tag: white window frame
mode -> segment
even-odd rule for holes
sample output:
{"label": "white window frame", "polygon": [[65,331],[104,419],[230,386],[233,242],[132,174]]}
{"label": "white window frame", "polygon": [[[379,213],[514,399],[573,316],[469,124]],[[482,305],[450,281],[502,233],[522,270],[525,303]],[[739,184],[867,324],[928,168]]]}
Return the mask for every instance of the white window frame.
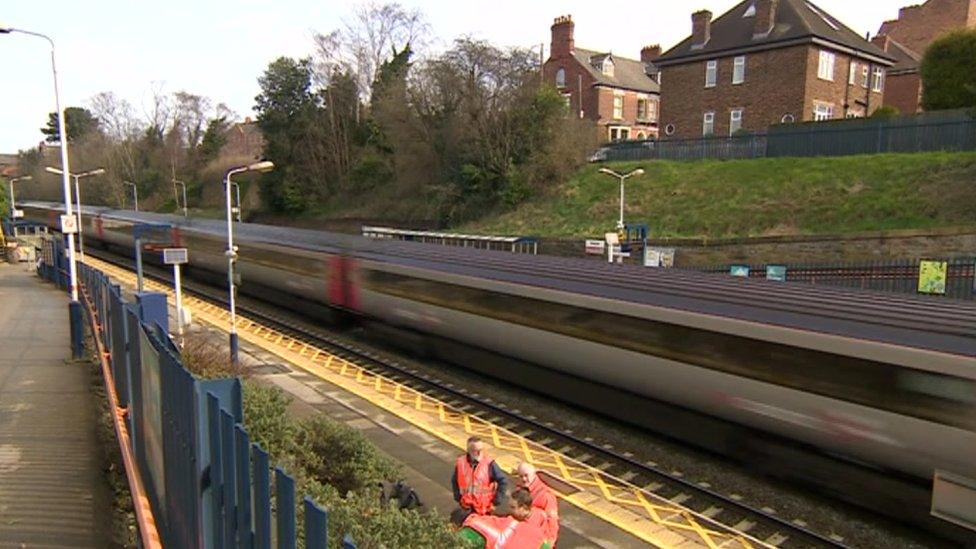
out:
{"label": "white window frame", "polygon": [[836,60],[836,54],[825,50],[820,50],[819,55],[818,78],[829,81],[834,81],[834,77]]}
{"label": "white window frame", "polygon": [[626,126],[608,126],[608,138],[610,142],[623,141],[630,139],[630,134],[631,128]]}
{"label": "white window frame", "polygon": [[605,75],[613,78],[615,73],[615,69],[614,64],[611,58],[608,57],[603,60],[601,68],[601,72]]}
{"label": "white window frame", "polygon": [[882,92],[884,88],[884,84],[883,83],[885,75],[885,72],[883,67],[878,66],[873,69],[871,88],[873,92]]}
{"label": "white window frame", "polygon": [[824,121],[833,119],[834,111],[834,107],[832,104],[823,102],[816,101],[814,104],[814,111],[813,113],[814,121]]}
{"label": "white window frame", "polygon": [[858,65],[855,61],[851,61],[849,69],[849,85],[856,85],[857,81],[857,69]]}
{"label": "white window frame", "polygon": [[[649,115],[649,103],[650,99],[646,96],[642,95],[637,95],[637,120],[644,121],[648,119]],[[641,107],[643,102],[643,114]]]}
{"label": "white window frame", "polygon": [[[613,119],[620,120],[624,118],[624,94],[620,93],[614,93],[612,105],[612,113]],[[619,110],[618,107],[618,98],[619,100]]]}
{"label": "white window frame", "polygon": [[714,88],[717,84],[718,60],[710,60],[706,62],[705,81],[705,88]]}
{"label": "white window frame", "polygon": [[702,133],[703,137],[711,136],[715,135],[714,123],[715,121],[715,112],[705,112],[703,115],[702,129]]}
{"label": "white window frame", "polygon": [[653,122],[658,122],[659,101],[655,99],[648,99],[648,121]]}
{"label": "white window frame", "polygon": [[729,135],[732,136],[739,130],[742,128],[743,114],[744,109],[738,108],[730,111],[730,126]]}
{"label": "white window frame", "polygon": [[869,88],[869,66],[865,64],[861,66],[861,87],[865,89]]}
{"label": "white window frame", "polygon": [[565,69],[561,67],[557,70],[555,78],[555,82],[556,86],[561,88],[566,86],[566,73]]}
{"label": "white window frame", "polygon": [[733,61],[732,82],[733,85],[744,83],[746,76],[746,56],[736,56]]}

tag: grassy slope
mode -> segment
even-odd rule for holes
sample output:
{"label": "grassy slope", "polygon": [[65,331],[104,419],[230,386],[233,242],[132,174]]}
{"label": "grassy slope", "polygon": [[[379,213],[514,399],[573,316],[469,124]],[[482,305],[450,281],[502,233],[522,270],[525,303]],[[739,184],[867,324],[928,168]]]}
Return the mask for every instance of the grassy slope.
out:
{"label": "grassy slope", "polygon": [[[722,237],[785,234],[815,234],[975,225],[976,221],[976,153],[925,153],[825,158],[789,158],[731,161],[676,162],[658,161],[609,163],[611,168],[621,172],[643,165],[647,174],[627,181],[625,221],[648,223],[652,235]],[[599,172],[597,164],[584,167],[572,180],[509,213],[465,225],[459,229],[481,233],[562,236],[600,235],[614,228],[619,211],[617,182]]]}

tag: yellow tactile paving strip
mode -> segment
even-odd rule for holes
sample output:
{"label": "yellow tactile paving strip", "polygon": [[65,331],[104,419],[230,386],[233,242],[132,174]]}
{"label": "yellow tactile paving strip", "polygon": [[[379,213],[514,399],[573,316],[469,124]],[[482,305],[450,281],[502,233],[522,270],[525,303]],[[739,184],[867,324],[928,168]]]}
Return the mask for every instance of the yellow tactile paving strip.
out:
{"label": "yellow tactile paving strip", "polygon": [[[760,540],[712,522],[681,506],[621,479],[534,442],[508,430],[466,413],[404,385],[365,369],[315,346],[250,320],[244,315],[238,315],[238,336],[318,377],[371,402],[456,447],[464,448],[468,436],[478,435],[494,444],[494,458],[507,470],[513,470],[520,461],[525,461],[579,489],[576,493],[559,496],[564,500],[657,547],[668,548],[740,548],[773,547]],[[223,308],[184,294],[184,305],[192,310],[195,318],[223,330],[229,329],[229,313]],[[89,256],[85,262],[128,284],[135,284],[135,274]],[[145,289],[165,293],[173,300],[172,289],[146,279]]]}

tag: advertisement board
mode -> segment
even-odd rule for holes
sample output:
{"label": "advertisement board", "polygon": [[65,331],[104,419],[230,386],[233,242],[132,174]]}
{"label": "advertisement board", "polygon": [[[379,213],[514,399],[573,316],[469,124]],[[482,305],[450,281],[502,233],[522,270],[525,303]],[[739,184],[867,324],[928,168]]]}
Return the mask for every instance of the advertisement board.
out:
{"label": "advertisement board", "polygon": [[921,260],[919,268],[918,293],[940,295],[945,295],[948,265],[946,261],[941,261]]}

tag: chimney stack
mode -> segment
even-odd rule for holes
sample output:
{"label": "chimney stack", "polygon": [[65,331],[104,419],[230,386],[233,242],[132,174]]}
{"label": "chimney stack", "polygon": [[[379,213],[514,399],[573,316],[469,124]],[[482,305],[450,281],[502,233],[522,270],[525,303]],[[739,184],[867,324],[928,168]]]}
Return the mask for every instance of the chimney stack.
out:
{"label": "chimney stack", "polygon": [[556,17],[551,28],[551,57],[557,57],[570,55],[574,50],[574,24],[570,15]]}
{"label": "chimney stack", "polygon": [[707,43],[710,38],[711,24],[713,13],[707,10],[701,10],[692,14],[692,46],[696,46],[700,47]]}
{"label": "chimney stack", "polygon": [[661,56],[662,50],[660,44],[653,44],[642,48],[640,58],[641,62],[645,64],[654,62],[657,58]]}
{"label": "chimney stack", "polygon": [[883,34],[879,34],[871,38],[870,41],[884,51],[887,52],[889,51],[890,43],[890,36]]}
{"label": "chimney stack", "polygon": [[755,0],[755,6],[756,12],[755,17],[754,36],[767,36],[776,23],[776,16],[779,0]]}

